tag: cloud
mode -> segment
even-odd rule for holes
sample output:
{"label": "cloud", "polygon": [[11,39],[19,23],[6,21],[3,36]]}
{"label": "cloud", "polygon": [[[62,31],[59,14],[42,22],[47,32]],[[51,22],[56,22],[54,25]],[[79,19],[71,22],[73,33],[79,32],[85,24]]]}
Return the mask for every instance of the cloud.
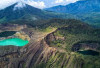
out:
{"label": "cloud", "polygon": [[65,1],[62,0],[56,0],[55,3],[61,3]]}
{"label": "cloud", "polygon": [[13,11],[14,10],[19,9],[24,7],[25,5],[26,7],[25,3],[21,2],[18,2],[14,7]]}
{"label": "cloud", "polygon": [[32,6],[42,9],[46,7],[44,2],[42,1],[36,1],[38,2],[28,0],[27,2],[26,0],[26,3]]}
{"label": "cloud", "polygon": [[69,3],[73,3],[79,0],[64,0]]}
{"label": "cloud", "polygon": [[[41,9],[50,7],[60,5],[64,5],[78,1],[76,0],[3,0],[1,1],[0,2],[0,9],[3,9],[13,4],[21,1],[32,6],[36,7]],[[22,4],[20,3],[15,7],[22,7]]]}
{"label": "cloud", "polygon": [[[36,1],[38,2],[31,0],[3,0],[1,1],[0,2],[0,9],[3,9],[15,3],[19,2],[23,2],[27,4],[41,9],[45,8],[45,3],[42,1]],[[23,6],[19,3],[19,5],[18,3],[16,7],[21,7]]]}
{"label": "cloud", "polygon": [[9,6],[17,2],[17,0],[4,0],[0,1],[0,9],[4,9],[4,8]]}
{"label": "cloud", "polygon": [[57,0],[53,3],[59,4],[57,3],[62,4],[60,3],[64,4],[65,2],[65,4],[72,3],[77,1],[79,0]]}

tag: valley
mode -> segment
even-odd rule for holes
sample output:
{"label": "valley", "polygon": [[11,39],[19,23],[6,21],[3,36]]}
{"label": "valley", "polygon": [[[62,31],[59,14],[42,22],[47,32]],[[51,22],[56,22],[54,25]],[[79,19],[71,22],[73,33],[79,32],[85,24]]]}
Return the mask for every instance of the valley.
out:
{"label": "valley", "polygon": [[48,8],[44,9],[45,10],[53,12],[62,13],[68,13],[73,15],[77,18],[76,19],[86,22],[84,23],[87,23],[95,27],[100,27],[100,23],[99,25],[100,21],[100,18],[99,20],[100,16],[100,0],[94,0],[96,1],[92,0],[79,0],[74,3],[72,3],[65,5],[60,5]]}
{"label": "valley", "polygon": [[[16,1],[14,0],[14,3],[6,7],[4,6],[5,8],[0,10],[0,68],[100,68],[100,18],[100,1],[98,0],[79,0],[75,2],[65,5],[59,5],[56,3],[57,4],[54,4],[59,6],[49,7],[51,8],[46,8],[44,3],[46,1],[38,1],[38,2],[34,0],[20,0]],[[45,8],[43,9],[44,8],[40,8],[44,6]],[[63,0],[64,2],[68,2]],[[38,6],[35,5],[39,4],[38,5]],[[0,3],[1,5],[1,1]],[[41,7],[40,5],[41,3]]]}
{"label": "valley", "polygon": [[[75,44],[78,43],[80,46],[79,42],[82,42],[83,40],[87,41],[82,44],[82,48],[80,48],[80,50],[82,49],[86,50],[85,48],[86,46],[87,50],[92,50],[90,49],[100,52],[100,44],[98,43],[94,44],[93,42],[90,42],[90,45],[88,41],[92,41],[93,40],[98,42],[100,41],[98,30],[96,34],[93,31],[96,31],[98,29],[92,28],[92,27],[77,20],[56,19],[52,19],[45,23],[40,23],[42,24],[35,27],[29,26],[31,25],[26,25],[26,27],[22,29],[21,29],[17,32],[24,32],[24,33],[29,36],[25,38],[29,39],[28,38],[28,37],[30,38],[29,43],[26,45],[22,47],[12,46],[13,45],[9,46],[3,47],[5,46],[0,46],[0,58],[1,58],[0,62],[0,66],[4,68],[8,67],[9,68],[44,68],[53,68],[51,67],[58,68],[62,68],[66,67],[71,68],[81,68],[81,67],[85,68],[85,65],[86,67],[88,63],[88,68],[91,68],[92,61],[91,63],[90,59],[86,59],[86,58],[90,58],[90,56],[93,60],[94,58],[93,62],[99,62],[99,60],[97,60],[99,57],[99,54],[97,53],[98,55],[91,55],[83,54],[81,54],[85,52],[78,51],[80,52],[75,51],[80,47],[77,47]],[[25,25],[18,24],[16,25],[24,27],[23,26]],[[99,66],[99,63],[94,63],[97,64],[95,67]],[[12,30],[16,30],[12,28],[10,27],[11,32]],[[9,29],[4,28],[6,32]],[[15,37],[13,35],[11,36],[15,38],[18,36]],[[81,37],[79,37],[79,34],[81,34]],[[14,23],[11,25],[15,25]],[[74,48],[74,44],[76,46]],[[23,35],[24,37],[26,36],[24,35]],[[21,38],[20,37],[20,36],[17,37]],[[84,27],[85,27],[87,28],[83,28]],[[72,41],[69,40],[71,39]],[[81,28],[81,32],[80,30]],[[92,32],[92,34],[90,33]],[[24,39],[23,37],[22,39]],[[90,54],[90,52],[88,53]],[[90,62],[91,64],[89,64]],[[87,32],[86,30],[87,29]],[[91,37],[92,36],[92,39]],[[75,63],[77,64],[74,64]]]}

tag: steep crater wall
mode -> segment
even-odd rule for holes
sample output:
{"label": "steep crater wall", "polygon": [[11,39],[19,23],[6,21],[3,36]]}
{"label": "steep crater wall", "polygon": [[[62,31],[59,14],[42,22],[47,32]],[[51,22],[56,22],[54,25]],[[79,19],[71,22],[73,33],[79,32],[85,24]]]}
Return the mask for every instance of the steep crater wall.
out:
{"label": "steep crater wall", "polygon": [[94,41],[82,41],[84,42],[79,42],[73,45],[72,47],[72,51],[87,50],[92,50],[100,52],[100,42]]}

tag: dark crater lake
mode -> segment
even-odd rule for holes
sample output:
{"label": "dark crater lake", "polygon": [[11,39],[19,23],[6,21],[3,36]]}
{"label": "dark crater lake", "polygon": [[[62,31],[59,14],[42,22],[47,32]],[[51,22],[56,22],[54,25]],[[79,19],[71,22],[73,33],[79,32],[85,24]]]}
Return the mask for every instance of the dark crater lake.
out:
{"label": "dark crater lake", "polygon": [[5,31],[0,33],[0,37],[6,37],[14,35],[16,32],[17,31]]}
{"label": "dark crater lake", "polygon": [[77,52],[84,55],[88,55],[97,56],[99,55],[99,52],[91,50],[86,50],[84,51],[79,51]]}

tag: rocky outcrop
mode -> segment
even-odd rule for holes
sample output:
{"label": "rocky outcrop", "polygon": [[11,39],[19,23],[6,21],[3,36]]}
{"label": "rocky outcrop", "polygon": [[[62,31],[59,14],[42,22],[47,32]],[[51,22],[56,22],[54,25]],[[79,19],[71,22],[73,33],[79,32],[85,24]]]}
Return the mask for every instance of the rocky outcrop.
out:
{"label": "rocky outcrop", "polygon": [[[12,24],[8,24],[6,25],[0,25],[0,33],[5,32],[3,33],[7,32],[5,33],[10,32],[11,33],[12,32],[16,32],[14,34],[10,35],[8,33],[8,36],[6,36],[0,37],[0,41],[1,40],[12,38],[20,38],[24,40],[28,40],[29,42],[30,38],[29,36],[26,31],[25,33],[24,31],[22,30],[27,28],[27,26],[26,25],[22,25]],[[6,35],[6,34],[5,34],[5,35]]]}
{"label": "rocky outcrop", "polygon": [[56,39],[55,35],[52,33],[50,35],[49,33],[45,39],[48,44],[51,44],[49,43],[56,40]]}
{"label": "rocky outcrop", "polygon": [[[49,47],[49,46],[44,39],[47,35],[48,33],[45,34],[37,31],[32,28],[26,28],[19,30],[20,34],[19,36],[19,33],[15,34],[15,36],[17,36],[22,37],[22,33],[24,33],[23,36],[29,35],[28,36],[30,39],[29,44],[23,47],[10,46],[4,47],[0,47],[2,50],[0,50],[0,68],[30,68],[36,64],[40,63],[41,62],[47,62],[47,61],[50,57],[52,54],[56,53],[56,49],[51,47]],[[11,29],[13,30],[13,26],[12,29],[10,26],[10,30]],[[8,29],[6,31],[6,29],[5,27],[6,32]]]}
{"label": "rocky outcrop", "polygon": [[27,26],[25,25],[11,24],[2,24],[4,25],[0,24],[0,32],[9,31],[19,31],[25,28],[27,28]]}
{"label": "rocky outcrop", "polygon": [[[10,58],[12,59],[8,62],[11,62],[8,64],[8,68],[25,68],[23,67],[28,68],[30,68],[36,64],[39,64],[41,62],[46,62],[49,58],[50,56],[56,52],[56,49],[49,47],[43,40],[35,43],[31,43],[31,45],[29,46],[28,44],[25,48],[24,46],[20,51],[20,53],[19,57]],[[28,46],[30,47],[28,48],[29,49],[24,49]]]}
{"label": "rocky outcrop", "polygon": [[60,40],[64,41],[66,39],[64,37],[55,35],[54,33],[55,33],[60,29],[58,29],[53,32],[49,34],[45,37],[45,40],[49,46],[52,41]]}
{"label": "rocky outcrop", "polygon": [[92,43],[94,42],[90,43],[88,41],[88,44],[86,40],[86,42],[74,44],[72,48],[72,52],[73,51],[86,50],[92,50],[99,51],[100,53],[100,46],[99,42],[96,42]]}
{"label": "rocky outcrop", "polygon": [[[38,32],[39,31],[32,29],[34,28],[25,28],[21,30],[23,32],[30,37],[30,41],[29,42],[26,46],[22,47],[9,46],[7,47],[0,47],[1,48],[0,51],[0,68],[78,68],[82,68],[82,67],[84,63],[84,62],[81,58],[77,59],[79,56],[78,56],[73,53],[69,53],[65,51],[64,52],[59,51],[59,49],[52,47],[50,47],[49,42],[59,39],[64,40],[64,38],[62,37],[58,37],[54,35],[54,32],[58,30],[53,30],[50,32],[46,33]],[[43,62],[44,66],[42,67],[41,66]],[[76,64],[73,64],[74,63]]]}
{"label": "rocky outcrop", "polygon": [[30,41],[30,38],[25,32],[21,31],[19,32],[15,32],[17,33],[13,35],[16,37],[21,38],[21,39]]}

